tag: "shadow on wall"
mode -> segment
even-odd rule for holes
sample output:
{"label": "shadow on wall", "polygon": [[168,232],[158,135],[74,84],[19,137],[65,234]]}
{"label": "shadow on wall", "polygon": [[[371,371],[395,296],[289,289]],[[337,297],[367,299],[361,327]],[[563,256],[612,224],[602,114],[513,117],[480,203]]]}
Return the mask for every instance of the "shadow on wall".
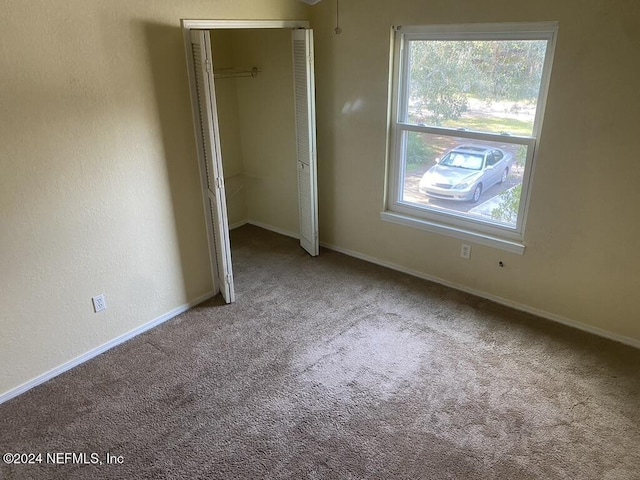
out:
{"label": "shadow on wall", "polygon": [[[152,86],[154,90],[163,146],[180,255],[185,291],[189,300],[205,294],[213,288],[210,277],[203,207],[200,188],[189,88],[182,29],[171,25],[142,22],[151,72]],[[194,271],[202,272],[205,264],[204,276],[209,276],[208,284],[203,290],[202,281],[203,275],[193,275]]]}
{"label": "shadow on wall", "polygon": [[[335,47],[333,43],[343,39],[336,36],[334,32],[314,28],[314,58],[316,97],[316,119],[318,158],[317,162],[318,174],[319,228],[321,241],[335,240],[335,227],[332,220],[336,217],[337,203],[337,185],[343,183],[344,179],[339,178],[335,166],[341,162],[335,159],[338,154],[336,146],[340,141],[341,129],[325,120],[341,118],[338,108],[334,103],[334,99],[341,98],[337,93],[336,86],[338,82],[339,66],[335,55],[331,54]],[[326,75],[318,74],[325,71]]]}

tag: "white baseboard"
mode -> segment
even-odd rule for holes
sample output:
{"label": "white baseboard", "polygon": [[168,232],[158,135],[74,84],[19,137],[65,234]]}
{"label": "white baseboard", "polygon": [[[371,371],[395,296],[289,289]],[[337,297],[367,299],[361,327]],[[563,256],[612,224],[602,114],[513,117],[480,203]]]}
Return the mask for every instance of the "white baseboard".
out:
{"label": "white baseboard", "polygon": [[243,220],[230,225],[229,226],[229,230],[233,230],[241,227],[247,224],[248,223],[247,220]]}
{"label": "white baseboard", "polygon": [[41,384],[107,351],[161,324],[171,319],[197,305],[213,297],[214,292],[209,292],[188,303],[180,306],[168,312],[145,324],[117,337],[112,340],[77,357],[27,382],[0,395],[0,405],[7,401],[16,397]]}
{"label": "white baseboard", "polygon": [[590,333],[640,349],[640,340],[618,334],[593,326],[589,325],[546,311],[501,297],[497,296],[431,275],[388,262],[354,251],[323,242],[319,242],[321,246],[334,251],[375,264],[385,267],[461,291],[531,314]]}
{"label": "white baseboard", "polygon": [[248,224],[286,236],[297,239],[301,239],[300,238],[299,234],[286,230],[267,224],[253,220],[247,219],[233,224],[229,226],[229,231],[243,226]]}
{"label": "white baseboard", "polygon": [[297,239],[301,239],[298,233],[291,232],[280,228],[252,220],[248,219],[245,223],[256,226],[282,235]]}

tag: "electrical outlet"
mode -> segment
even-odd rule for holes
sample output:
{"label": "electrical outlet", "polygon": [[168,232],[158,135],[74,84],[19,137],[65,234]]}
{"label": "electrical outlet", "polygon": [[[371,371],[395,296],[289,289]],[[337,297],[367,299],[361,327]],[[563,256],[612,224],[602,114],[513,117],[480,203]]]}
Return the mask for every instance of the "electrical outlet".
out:
{"label": "electrical outlet", "polygon": [[104,294],[100,294],[100,295],[93,297],[92,298],[93,305],[95,314],[96,313],[101,312],[101,311],[106,310],[107,306],[106,305],[106,300]]}
{"label": "electrical outlet", "polygon": [[470,259],[471,251],[471,246],[467,244],[463,244],[462,243],[460,256],[465,259]]}

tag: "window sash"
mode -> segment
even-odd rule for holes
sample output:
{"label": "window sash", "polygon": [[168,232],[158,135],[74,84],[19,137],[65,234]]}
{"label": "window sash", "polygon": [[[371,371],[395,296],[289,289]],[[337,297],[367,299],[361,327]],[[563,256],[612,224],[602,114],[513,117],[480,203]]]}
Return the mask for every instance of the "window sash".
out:
{"label": "window sash", "polygon": [[[454,129],[397,124],[394,130],[395,160],[392,165],[392,176],[394,180],[390,190],[390,210],[432,221],[440,221],[459,228],[470,227],[480,232],[516,240],[522,237],[526,206],[531,177],[532,162],[536,144],[536,139],[532,137],[516,137],[494,134],[486,134],[478,132],[460,131]],[[403,139],[405,133],[410,131],[448,136],[462,137],[482,141],[509,143],[527,147],[527,153],[523,175],[522,190],[517,219],[516,227],[511,227],[487,220],[476,219],[466,214],[438,210],[408,202],[402,200],[401,196],[405,179],[403,156],[403,151],[406,150]]]}

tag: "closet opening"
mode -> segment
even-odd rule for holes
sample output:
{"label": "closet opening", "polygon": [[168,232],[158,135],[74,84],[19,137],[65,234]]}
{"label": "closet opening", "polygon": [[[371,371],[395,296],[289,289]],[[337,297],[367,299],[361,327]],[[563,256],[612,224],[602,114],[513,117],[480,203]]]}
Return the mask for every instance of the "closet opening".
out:
{"label": "closet opening", "polygon": [[313,37],[307,22],[262,22],[182,20],[184,34],[196,140],[214,289],[222,294],[228,304],[235,300],[235,294],[229,230],[248,223],[299,239],[301,246],[311,255],[318,255],[317,184],[316,178],[315,103],[313,64]]}

